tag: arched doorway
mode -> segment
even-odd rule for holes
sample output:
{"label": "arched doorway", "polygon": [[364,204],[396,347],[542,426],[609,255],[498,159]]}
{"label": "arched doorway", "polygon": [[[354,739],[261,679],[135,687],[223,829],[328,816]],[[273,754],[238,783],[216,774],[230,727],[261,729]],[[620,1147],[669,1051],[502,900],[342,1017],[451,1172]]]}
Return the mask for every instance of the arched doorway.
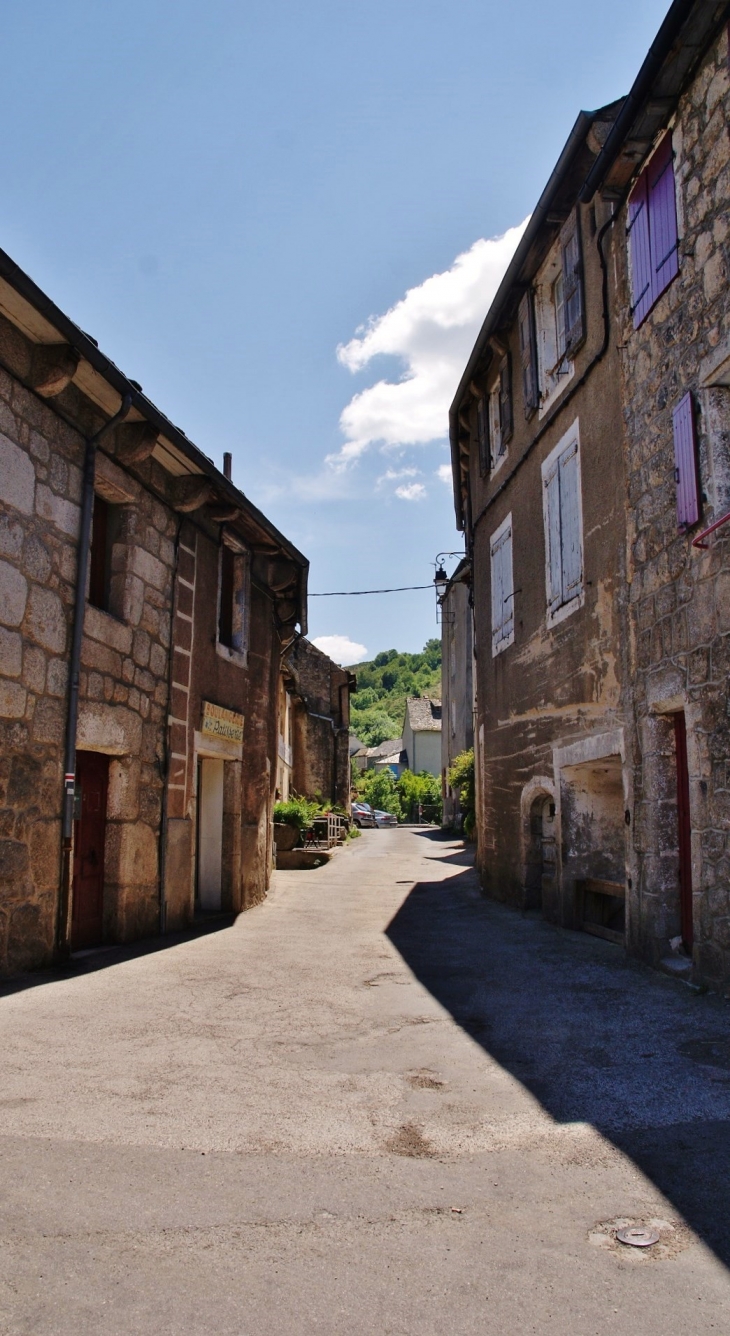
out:
{"label": "arched doorway", "polygon": [[543,791],[533,797],[527,814],[528,826],[526,837],[525,884],[524,909],[542,910],[543,905],[544,880],[549,878],[551,888],[554,884],[556,855],[555,840],[555,800]]}

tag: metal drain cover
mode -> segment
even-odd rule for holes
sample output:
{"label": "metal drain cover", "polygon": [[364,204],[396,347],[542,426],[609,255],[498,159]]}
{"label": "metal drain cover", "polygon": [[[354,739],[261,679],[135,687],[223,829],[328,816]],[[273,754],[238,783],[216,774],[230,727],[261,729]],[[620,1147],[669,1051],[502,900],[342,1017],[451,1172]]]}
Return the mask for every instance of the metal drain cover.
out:
{"label": "metal drain cover", "polygon": [[646,1227],[628,1227],[630,1228],[619,1229],[616,1234],[617,1240],[624,1244],[636,1247],[647,1247],[651,1246],[659,1241],[660,1237],[659,1233],[655,1230],[650,1229]]}

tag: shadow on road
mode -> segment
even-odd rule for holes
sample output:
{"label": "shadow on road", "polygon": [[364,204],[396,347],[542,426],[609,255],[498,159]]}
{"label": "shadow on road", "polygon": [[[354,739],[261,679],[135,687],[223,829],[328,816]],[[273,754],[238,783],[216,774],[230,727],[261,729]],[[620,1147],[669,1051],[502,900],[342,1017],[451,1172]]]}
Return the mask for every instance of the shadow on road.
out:
{"label": "shadow on road", "polygon": [[730,1019],[726,1002],[714,997],[693,995],[686,987],[628,959],[617,947],[582,934],[556,931],[535,915],[523,915],[482,898],[474,871],[453,872],[456,855],[442,859],[449,867],[443,879],[415,884],[386,932],[415,976],[475,1041],[523,1084],[557,1122],[588,1122],[635,1163],[725,1264],[730,1266]]}
{"label": "shadow on road", "polygon": [[68,959],[46,969],[11,976],[0,981],[0,998],[22,991],[62,980],[95,972],[124,962],[171,948],[201,936],[228,928],[235,922],[236,914],[221,914],[200,917],[188,930],[162,935],[127,944],[117,944],[95,948],[73,954]]}

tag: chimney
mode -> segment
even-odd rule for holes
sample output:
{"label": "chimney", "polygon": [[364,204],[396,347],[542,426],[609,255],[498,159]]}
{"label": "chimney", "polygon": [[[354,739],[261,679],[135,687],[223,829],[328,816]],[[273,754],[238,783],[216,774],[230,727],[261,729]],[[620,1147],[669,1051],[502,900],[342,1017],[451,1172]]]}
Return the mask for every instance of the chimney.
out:
{"label": "chimney", "polygon": [[223,457],[223,473],[226,479],[231,480],[232,476],[232,452],[224,452]]}

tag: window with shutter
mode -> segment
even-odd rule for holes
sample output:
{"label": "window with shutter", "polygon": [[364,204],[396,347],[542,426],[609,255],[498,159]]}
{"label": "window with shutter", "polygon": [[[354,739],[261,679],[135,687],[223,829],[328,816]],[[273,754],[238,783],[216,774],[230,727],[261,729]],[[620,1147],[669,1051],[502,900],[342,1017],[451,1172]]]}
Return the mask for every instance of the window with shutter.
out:
{"label": "window with shutter", "polygon": [[245,664],[248,647],[250,604],[250,567],[249,554],[242,546],[236,536],[224,531],[219,554],[218,619],[216,642],[218,653],[237,662]]}
{"label": "window with shutter", "polygon": [[685,529],[693,525],[698,521],[700,513],[697,467],[697,453],[693,402],[691,392],[687,392],[673,411],[673,426],[678,527]]}
{"label": "window with shutter", "polygon": [[519,305],[518,318],[524,409],[526,418],[530,418],[538,406],[539,399],[538,386],[536,337],[533,296],[530,290],[523,295]]}
{"label": "window with shutter", "polygon": [[511,359],[508,352],[500,364],[499,381],[499,409],[500,443],[499,453],[504,454],[507,444],[513,435],[513,413],[511,379]]}
{"label": "window with shutter", "polygon": [[560,242],[562,258],[562,287],[563,319],[566,352],[572,353],[585,338],[585,307],[583,287],[583,275],[580,220],[579,212],[575,209],[561,231]]}
{"label": "window with shutter", "polygon": [[583,596],[583,565],[578,426],[577,421],[542,465],[546,554],[546,589],[549,623],[560,619],[578,606]]}
{"label": "window with shutter", "polygon": [[488,396],[484,395],[477,401],[477,430],[480,474],[484,476],[490,472],[490,448],[488,402]]}
{"label": "window with shutter", "polygon": [[667,132],[630,193],[628,209],[628,228],[631,274],[633,323],[637,329],[679,270],[678,233],[671,133]]}
{"label": "window with shutter", "polygon": [[512,561],[512,519],[510,514],[490,539],[492,612],[492,655],[496,655],[514,642],[514,591]]}

